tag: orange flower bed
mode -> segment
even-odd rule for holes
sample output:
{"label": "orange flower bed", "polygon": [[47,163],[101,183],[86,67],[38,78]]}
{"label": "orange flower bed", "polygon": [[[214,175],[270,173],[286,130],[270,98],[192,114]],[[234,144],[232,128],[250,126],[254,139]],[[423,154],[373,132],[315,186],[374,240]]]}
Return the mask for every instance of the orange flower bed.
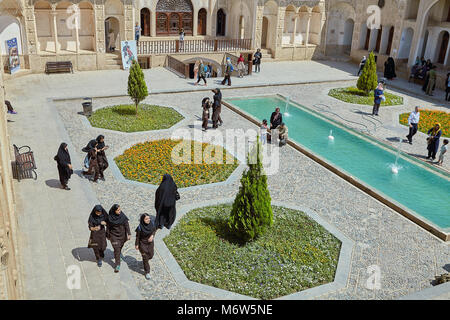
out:
{"label": "orange flower bed", "polygon": [[[418,130],[426,134],[430,128],[431,129],[436,123],[441,123],[442,135],[444,137],[450,137],[450,113],[442,111],[430,110],[420,110],[420,119],[418,127]],[[400,115],[400,123],[407,126],[408,124],[408,118],[411,113],[405,113]]]}
{"label": "orange flower bed", "polygon": [[[225,181],[238,166],[238,161],[223,148],[212,146],[206,143],[202,143],[188,140],[174,140],[166,139],[136,144],[115,159],[117,165],[126,179],[158,185],[161,181],[163,175],[167,173],[171,175],[179,188]],[[194,164],[194,149],[200,155],[201,159]],[[205,156],[210,158],[205,161]],[[216,152],[220,153],[216,158]]]}

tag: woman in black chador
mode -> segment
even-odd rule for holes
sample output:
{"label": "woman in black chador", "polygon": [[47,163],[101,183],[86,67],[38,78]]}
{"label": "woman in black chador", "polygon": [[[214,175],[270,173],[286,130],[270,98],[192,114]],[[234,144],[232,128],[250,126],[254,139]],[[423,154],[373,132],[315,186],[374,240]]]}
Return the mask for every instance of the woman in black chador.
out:
{"label": "woman in black chador", "polygon": [[390,80],[397,77],[395,70],[396,68],[394,59],[391,57],[389,57],[385,63],[384,66],[385,66],[384,73],[384,77]]}
{"label": "woman in black chador", "polygon": [[123,257],[121,251],[126,241],[131,240],[131,234],[129,225],[128,220],[129,220],[123,212],[118,204],[114,204],[109,211],[107,225],[107,237],[110,241],[113,247],[116,266],[114,272],[119,272],[120,268],[120,262]]}
{"label": "woman in black chador", "polygon": [[59,178],[62,188],[66,190],[70,190],[70,189],[67,184],[70,177],[73,173],[71,162],[71,159],[68,150],[67,144],[65,143],[61,143],[56,156],[55,155],[54,159],[57,163],[57,167],[59,175]]}
{"label": "woman in black chador", "polygon": [[105,151],[110,147],[105,145],[104,140],[104,135],[100,135],[96,138],[97,144],[96,148],[97,150],[98,164],[100,168],[100,172],[101,172],[100,178],[104,180],[103,171],[107,169],[109,165],[108,162],[105,152]]}
{"label": "woman in black chador", "polygon": [[107,246],[106,237],[106,226],[108,218],[107,212],[105,210],[101,205],[96,205],[91,212],[88,221],[88,227],[91,232],[88,247],[93,249],[96,259],[98,267],[102,267],[102,261],[104,257],[104,252]]}
{"label": "woman in black chador", "polygon": [[176,202],[180,197],[177,190],[177,187],[173,179],[169,174],[164,174],[162,181],[157,190],[155,196],[155,207],[157,214],[156,213],[155,227],[161,230],[164,225],[169,230],[175,220],[176,216]]}
{"label": "woman in black chador", "polygon": [[145,274],[145,278],[150,281],[150,269],[149,260],[153,258],[154,252],[154,236],[156,232],[156,228],[151,221],[150,215],[143,213],[140,219],[140,223],[136,229],[136,239],[135,244],[136,250],[139,250],[142,256]]}

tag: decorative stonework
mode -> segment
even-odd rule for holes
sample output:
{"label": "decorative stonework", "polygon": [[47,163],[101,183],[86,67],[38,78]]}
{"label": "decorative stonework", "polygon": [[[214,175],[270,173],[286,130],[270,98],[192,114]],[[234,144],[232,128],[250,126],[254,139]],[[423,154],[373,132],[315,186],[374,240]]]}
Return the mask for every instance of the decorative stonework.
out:
{"label": "decorative stonework", "polygon": [[156,11],[159,12],[192,12],[193,10],[192,3],[188,0],[159,0],[156,7]]}

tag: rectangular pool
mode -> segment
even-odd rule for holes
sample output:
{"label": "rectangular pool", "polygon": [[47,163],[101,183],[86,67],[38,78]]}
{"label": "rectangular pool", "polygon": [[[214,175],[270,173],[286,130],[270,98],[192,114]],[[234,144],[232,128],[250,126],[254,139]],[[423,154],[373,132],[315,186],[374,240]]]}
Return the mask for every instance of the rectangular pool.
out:
{"label": "rectangular pool", "polygon": [[[398,158],[398,174],[393,174],[390,169],[395,162],[396,156],[395,150],[355,131],[333,121],[303,106],[290,102],[288,106],[288,116],[283,115],[283,120],[289,128],[289,139],[304,147],[324,160],[331,165],[337,167],[369,187],[376,190],[416,216],[446,233],[450,232],[450,178],[444,174],[440,174],[414,160],[403,155]],[[287,102],[283,97],[277,95],[246,98],[239,98],[225,99],[230,103],[259,121],[265,119],[269,122],[271,114],[276,107],[280,107],[281,113],[285,113]],[[331,130],[333,131],[334,141],[327,139]]]}

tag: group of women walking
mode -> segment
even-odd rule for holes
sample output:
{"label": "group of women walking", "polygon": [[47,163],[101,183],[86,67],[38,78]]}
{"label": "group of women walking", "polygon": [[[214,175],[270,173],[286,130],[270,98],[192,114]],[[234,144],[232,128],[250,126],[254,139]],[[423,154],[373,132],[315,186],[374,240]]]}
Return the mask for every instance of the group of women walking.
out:
{"label": "group of women walking", "polygon": [[[122,250],[125,243],[131,239],[129,220],[118,204],[114,204],[108,212],[100,205],[96,205],[89,214],[88,225],[90,232],[88,247],[93,249],[98,267],[102,267],[102,262],[105,257],[105,251],[107,247],[107,238],[113,248],[115,264],[114,272],[120,272],[120,263],[123,259]],[[150,269],[149,260],[154,256],[154,238],[157,230],[165,227],[170,229],[176,218],[176,201],[180,199],[176,184],[170,174],[165,174],[155,194],[155,205],[156,217],[153,223],[149,214],[143,213],[140,217],[138,226],[135,230],[136,234],[135,248],[141,253],[146,279],[150,279]],[[99,177],[103,178],[103,172],[108,166],[105,150],[109,148],[104,144],[104,136],[100,135],[96,140],[92,140],[81,150],[88,153],[84,165],[89,167],[89,171],[82,173],[94,175],[94,182]],[[62,142],[54,159],[57,163],[60,183],[63,189],[69,190],[68,181],[73,173],[73,169],[67,143]]]}
{"label": "group of women walking", "polygon": [[[96,205],[91,212],[88,221],[88,227],[91,232],[88,244],[88,248],[92,248],[94,252],[98,267],[102,267],[102,262],[105,257],[105,251],[107,247],[107,238],[113,248],[115,265],[114,272],[119,272],[121,262],[124,258],[122,254],[122,250],[126,242],[131,239],[131,234],[129,220],[118,204],[114,204],[107,213],[105,209],[100,205]],[[148,213],[141,214],[137,228],[135,230],[136,236],[135,245],[135,249],[139,251],[142,257],[145,275],[146,279],[150,279],[150,267],[149,260],[153,258],[154,254],[154,242],[156,231],[165,227],[170,229],[176,218],[176,201],[180,199],[175,182],[169,174],[165,174],[160,185],[157,190],[155,196],[155,203],[156,217],[153,223],[151,217]]]}

